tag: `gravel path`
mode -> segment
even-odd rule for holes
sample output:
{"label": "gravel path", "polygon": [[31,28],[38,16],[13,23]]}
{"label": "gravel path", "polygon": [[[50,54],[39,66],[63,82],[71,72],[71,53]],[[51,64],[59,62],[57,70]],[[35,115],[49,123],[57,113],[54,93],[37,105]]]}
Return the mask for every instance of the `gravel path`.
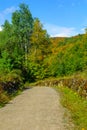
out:
{"label": "gravel path", "polygon": [[[3,108],[0,109],[0,130],[68,130],[67,128],[66,122],[67,124],[67,120],[68,119],[64,118],[65,110],[61,105],[59,101],[59,94],[53,89],[49,87],[36,87],[27,90],[22,93],[22,94],[18,96]],[[71,130],[72,130],[72,128],[70,129],[69,127],[69,130]]]}

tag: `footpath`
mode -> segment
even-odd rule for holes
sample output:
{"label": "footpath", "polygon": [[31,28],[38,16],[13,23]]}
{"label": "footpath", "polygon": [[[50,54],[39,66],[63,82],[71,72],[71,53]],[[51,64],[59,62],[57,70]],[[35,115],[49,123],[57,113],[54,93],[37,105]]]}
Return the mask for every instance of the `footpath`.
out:
{"label": "footpath", "polygon": [[62,107],[60,103],[60,96],[53,88],[49,87],[36,87],[29,89],[25,90],[22,94],[18,96],[7,104],[6,106],[0,109],[0,130],[69,130],[73,130],[72,126],[73,126],[68,119],[67,116],[65,108]]}

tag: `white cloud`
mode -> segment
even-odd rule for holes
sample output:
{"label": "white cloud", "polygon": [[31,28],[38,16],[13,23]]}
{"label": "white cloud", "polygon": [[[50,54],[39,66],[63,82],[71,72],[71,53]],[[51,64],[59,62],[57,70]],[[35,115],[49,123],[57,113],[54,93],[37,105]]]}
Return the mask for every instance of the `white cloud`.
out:
{"label": "white cloud", "polygon": [[0,32],[2,30],[1,25],[3,25],[3,24],[6,19],[10,20],[11,19],[11,15],[14,11],[18,9],[18,7],[11,6],[11,7],[5,9],[0,12]]}
{"label": "white cloud", "polygon": [[0,31],[2,31],[2,27],[0,25]]}
{"label": "white cloud", "polygon": [[85,32],[85,28],[82,28],[81,31],[83,34]]}
{"label": "white cloud", "polygon": [[75,29],[76,28],[70,27],[72,28],[67,27],[63,27],[51,24],[45,24],[44,27],[47,31],[50,36],[53,37],[58,37],[56,36],[61,37],[68,37],[78,34]]}
{"label": "white cloud", "polygon": [[3,14],[9,14],[13,13],[16,9],[13,5],[12,7],[6,8],[3,12]]}
{"label": "white cloud", "polygon": [[8,19],[9,16],[10,18],[12,12],[13,13],[17,8],[13,6],[8,8],[7,8],[4,10],[0,12],[0,24],[3,24],[6,19]]}
{"label": "white cloud", "polygon": [[1,12],[0,13],[1,18],[2,17],[8,14],[10,14],[14,12],[17,8],[16,9],[13,5],[12,7],[7,8]]}

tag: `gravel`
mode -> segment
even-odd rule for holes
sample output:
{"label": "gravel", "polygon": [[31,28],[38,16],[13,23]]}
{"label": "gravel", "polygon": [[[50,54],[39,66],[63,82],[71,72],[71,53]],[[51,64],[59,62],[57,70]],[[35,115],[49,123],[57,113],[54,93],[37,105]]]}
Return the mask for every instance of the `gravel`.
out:
{"label": "gravel", "polygon": [[25,90],[22,94],[18,96],[7,104],[6,106],[0,109],[0,130],[69,130],[73,130],[73,125],[68,117],[69,117],[66,111],[62,106],[60,103],[60,97],[59,93],[56,92],[53,88],[49,87],[33,87],[33,88]]}

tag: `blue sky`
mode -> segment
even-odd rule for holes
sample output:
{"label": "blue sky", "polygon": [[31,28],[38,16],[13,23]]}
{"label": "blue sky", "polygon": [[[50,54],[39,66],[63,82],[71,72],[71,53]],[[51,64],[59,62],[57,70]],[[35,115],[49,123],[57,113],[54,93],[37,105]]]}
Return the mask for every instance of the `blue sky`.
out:
{"label": "blue sky", "polygon": [[[4,23],[5,19],[9,19],[7,20],[11,21],[11,16],[12,12],[14,12],[18,7],[20,3],[25,3],[30,6],[29,7],[29,8],[33,16],[34,17],[38,17],[43,25],[44,25],[44,27],[47,31],[50,36],[71,36],[79,34],[84,33],[84,28],[87,27],[87,0],[1,0],[0,3],[0,25],[2,25]],[[1,30],[1,26],[0,28]]]}

